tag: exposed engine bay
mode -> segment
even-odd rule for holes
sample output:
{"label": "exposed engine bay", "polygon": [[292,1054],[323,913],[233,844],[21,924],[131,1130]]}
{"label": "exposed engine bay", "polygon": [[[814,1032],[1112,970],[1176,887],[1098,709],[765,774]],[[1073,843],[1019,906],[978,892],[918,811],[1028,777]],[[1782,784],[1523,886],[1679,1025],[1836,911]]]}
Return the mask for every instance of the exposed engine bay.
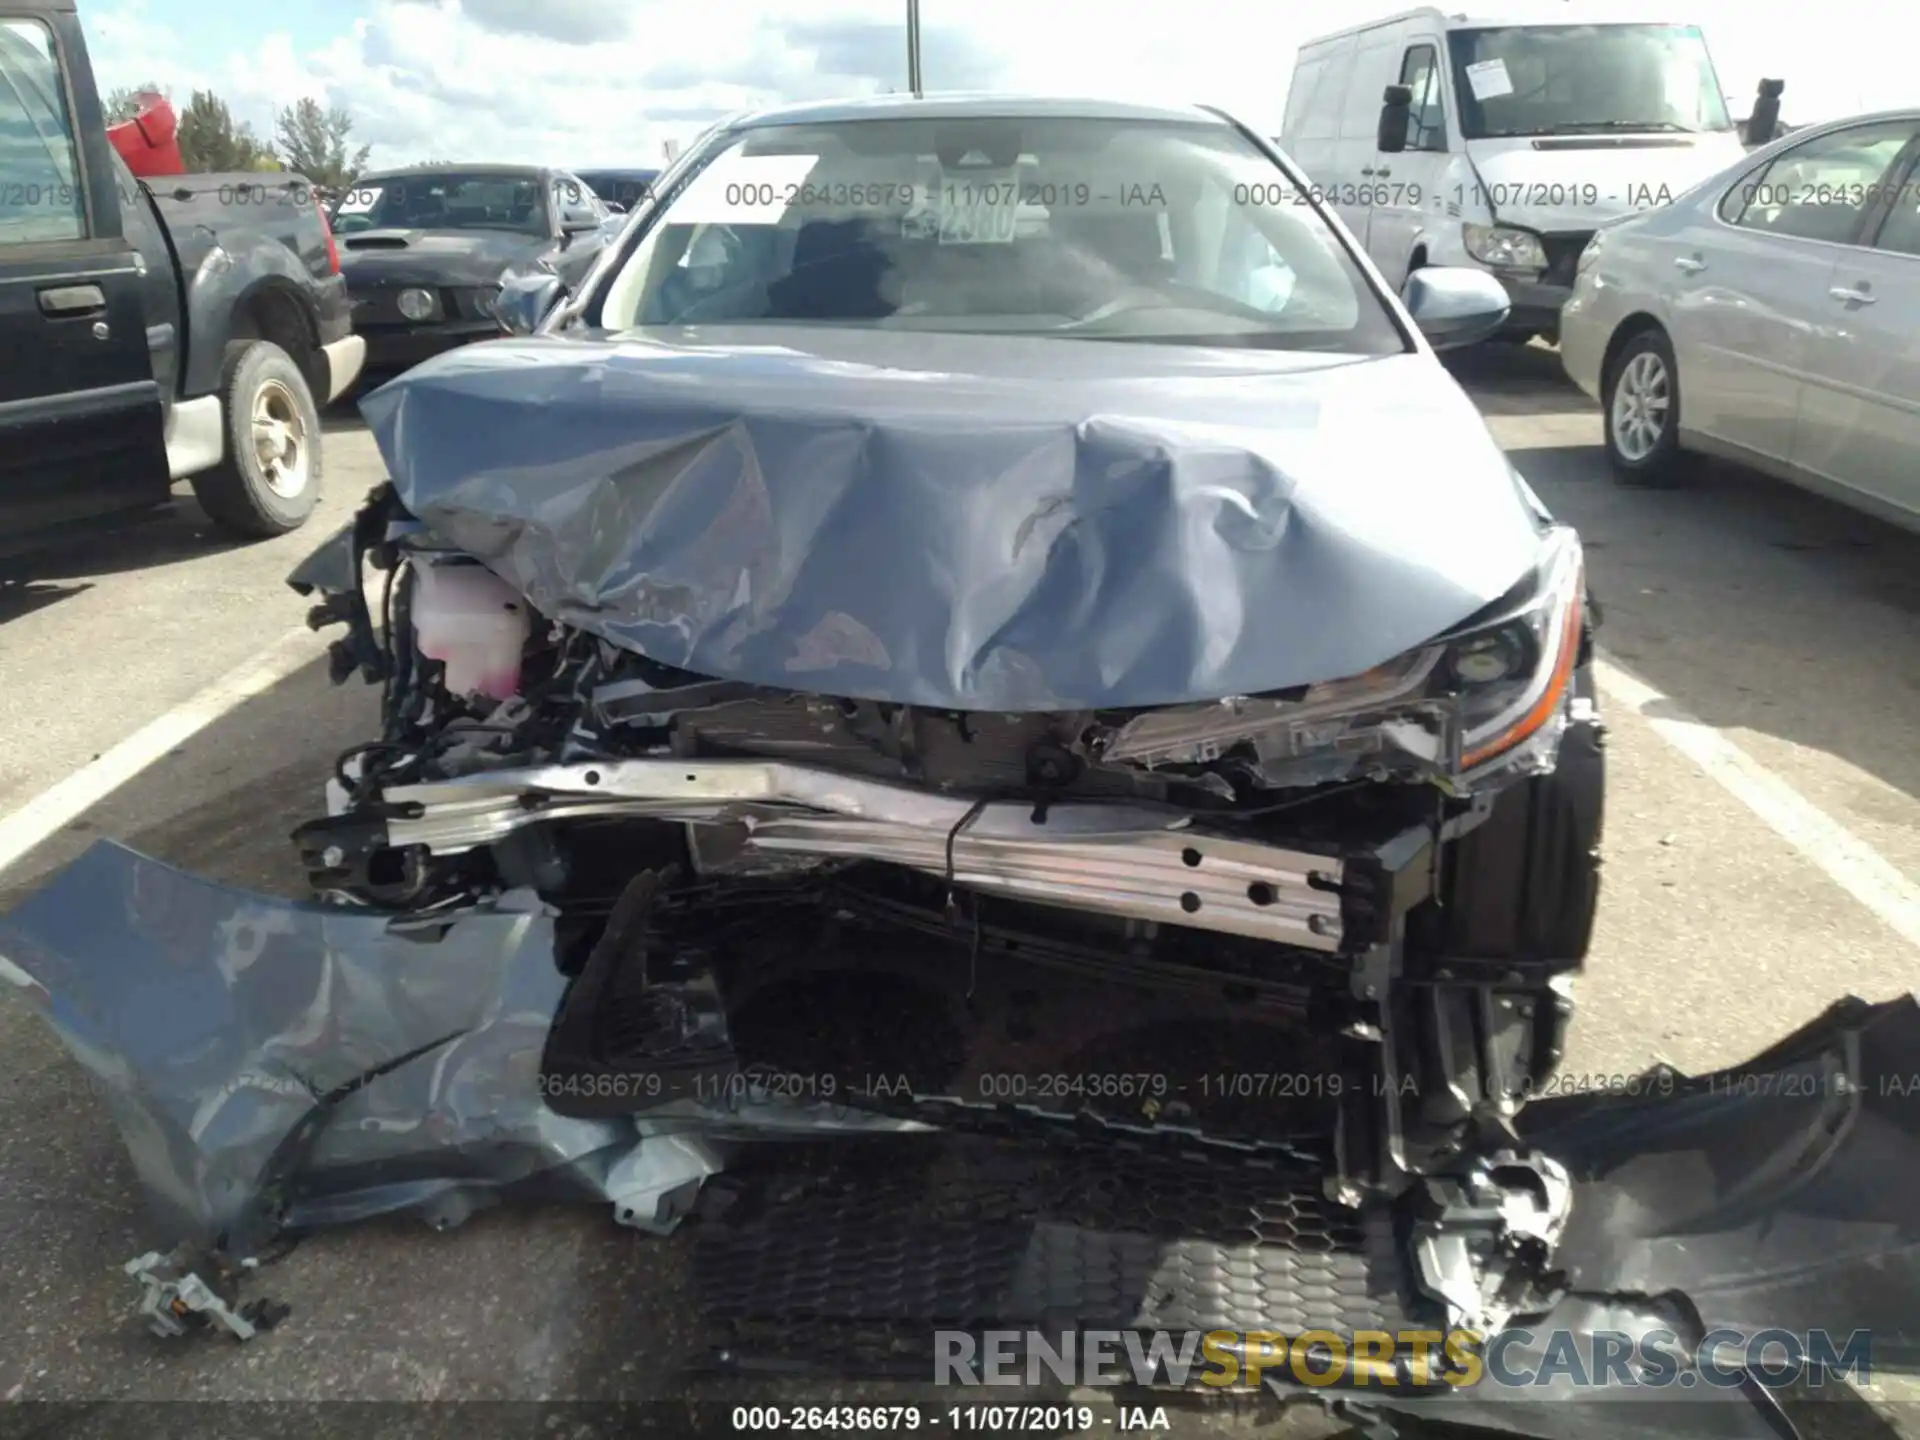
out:
{"label": "exposed engine bay", "polygon": [[[1573,533],[1554,532],[1537,571],[1484,614],[1366,675],[1280,694],[1133,711],[966,713],[756,687],[689,674],[533,612],[525,597],[466,556],[439,546],[384,491],[353,530],[293,578],[328,595],[312,622],[348,625],[333,670],[382,685],[382,735],[340,761],[329,809],[295,836],[315,890],[333,900],[421,917],[526,888],[556,909],[558,963],[571,981],[547,1045],[541,1091],[550,1109],[580,1118],[639,1113],[678,1101],[824,1103],[920,1124],[1073,1145],[1143,1145],[1231,1164],[1280,1164],[1347,1207],[1421,1191],[1420,1204],[1535,1213],[1542,1228],[1565,1206],[1562,1181],[1516,1152],[1511,1119],[1553,1072],[1592,922],[1601,809],[1601,727],[1582,689],[1591,623]],[[1490,1274],[1450,1242],[1432,1249],[1432,1286],[1464,1322],[1497,1323],[1514,1277]],[[378,628],[359,581],[364,563],[384,575]],[[1519,1199],[1484,1189],[1496,1173]]]}

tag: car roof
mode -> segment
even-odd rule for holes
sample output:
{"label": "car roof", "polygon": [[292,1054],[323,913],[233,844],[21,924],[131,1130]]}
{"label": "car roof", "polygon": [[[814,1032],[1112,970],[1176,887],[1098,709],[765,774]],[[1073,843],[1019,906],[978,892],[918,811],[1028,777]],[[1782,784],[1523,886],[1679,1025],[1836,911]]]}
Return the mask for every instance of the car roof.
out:
{"label": "car roof", "polygon": [[924,96],[885,95],[788,105],[749,112],[724,123],[729,131],[774,127],[868,120],[932,118],[1073,118],[1107,120],[1151,120],[1222,125],[1228,123],[1218,114],[1200,106],[1168,106],[1103,99],[1040,95],[959,92]]}
{"label": "car roof", "polygon": [[658,167],[620,167],[588,166],[576,168],[573,172],[583,177],[589,175],[623,178],[655,177],[662,173]]}
{"label": "car roof", "polygon": [[521,179],[538,180],[551,173],[550,167],[516,164],[492,164],[484,162],[450,162],[443,164],[425,164],[372,171],[355,178],[355,184],[418,176],[483,173],[489,175]]}
{"label": "car roof", "polygon": [[1920,125],[1920,107],[1906,107],[1897,109],[1868,112],[1800,125],[1755,149],[1746,158],[1749,162],[1771,158],[1791,148],[1797,143],[1855,127],[1887,123]]}
{"label": "car roof", "polygon": [[1327,43],[1420,21],[1442,31],[1516,27],[1539,28],[1597,25],[1691,25],[1695,23],[1676,12],[1660,10],[1641,5],[1598,4],[1593,0],[1561,0],[1553,7],[1521,12],[1521,7],[1490,13],[1447,12],[1436,5],[1416,8],[1315,35],[1300,45],[1302,52]]}

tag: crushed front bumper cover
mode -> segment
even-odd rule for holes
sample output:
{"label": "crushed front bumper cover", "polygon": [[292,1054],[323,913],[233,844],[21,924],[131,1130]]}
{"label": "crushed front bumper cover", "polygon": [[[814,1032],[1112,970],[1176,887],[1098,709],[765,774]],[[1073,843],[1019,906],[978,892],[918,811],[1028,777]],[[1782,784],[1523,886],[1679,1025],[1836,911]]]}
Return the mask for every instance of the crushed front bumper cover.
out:
{"label": "crushed front bumper cover", "polygon": [[[1541,1336],[1668,1332],[1683,1350],[1714,1331],[1869,1334],[1875,1371],[1920,1369],[1920,1007],[1911,996],[1877,1005],[1847,999],[1749,1063],[1698,1079],[1664,1073],[1638,1093],[1541,1099],[1522,1112],[1517,1133],[1487,1140],[1486,1174],[1525,1168],[1542,1195],[1533,1282],[1487,1305],[1488,1280],[1528,1237],[1511,1197],[1435,1180],[1397,1201],[1355,1209],[1327,1198],[1313,1175],[1264,1161],[1225,1166],[1118,1144],[1067,1152],[830,1104],[682,1096],[633,1116],[563,1117],[544,1103],[541,1059],[567,984],[554,965],[553,920],[532,894],[509,893],[488,907],[407,917],[279,900],[218,887],[104,841],[0,921],[0,978],[52,1026],[111,1106],[166,1243],[243,1264],[287,1233],[407,1210],[442,1228],[510,1195],[610,1202],[619,1222],[664,1233],[706,1202],[695,1253],[703,1306],[731,1361],[871,1372],[942,1330],[1439,1331],[1476,1321],[1520,1355]],[[1350,1397],[1431,1420],[1570,1439],[1643,1433],[1649,1411],[1568,1379],[1517,1390],[1491,1385]],[[1662,1434],[1790,1435],[1768,1389],[1754,1384],[1684,1397],[1648,1390]],[[1326,1397],[1270,1370],[1268,1385]]]}

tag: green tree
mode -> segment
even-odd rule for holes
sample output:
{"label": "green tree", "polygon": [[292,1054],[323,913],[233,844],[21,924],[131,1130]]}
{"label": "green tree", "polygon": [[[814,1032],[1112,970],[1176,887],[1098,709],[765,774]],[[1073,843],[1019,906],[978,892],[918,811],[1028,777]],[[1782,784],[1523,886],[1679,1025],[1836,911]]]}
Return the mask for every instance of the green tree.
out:
{"label": "green tree", "polygon": [[350,155],[348,145],[353,125],[351,116],[340,106],[324,109],[311,97],[305,97],[278,113],[275,130],[280,152],[286,167],[303,175],[314,184],[331,188],[347,188],[365,166],[371,146],[362,145]]}
{"label": "green tree", "polygon": [[260,162],[272,156],[271,147],[260,140],[246,123],[235,121],[226,103],[210,91],[195,91],[178,121],[178,141],[186,171],[198,173],[254,170]]}
{"label": "green tree", "polygon": [[141,85],[114,89],[108,94],[103,102],[106,124],[111,125],[133,119],[140,111],[142,95],[149,93],[165,93],[160,86],[152,82]]}

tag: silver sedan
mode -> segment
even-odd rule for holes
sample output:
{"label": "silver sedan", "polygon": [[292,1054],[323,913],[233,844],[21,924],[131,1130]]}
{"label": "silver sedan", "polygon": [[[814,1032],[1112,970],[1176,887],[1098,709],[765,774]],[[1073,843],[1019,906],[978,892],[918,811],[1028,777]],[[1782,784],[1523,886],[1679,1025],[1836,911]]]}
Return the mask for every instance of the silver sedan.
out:
{"label": "silver sedan", "polygon": [[1604,407],[1605,448],[1617,476],[1633,484],[1673,484],[1683,475],[1687,452],[1724,456],[1920,530],[1920,136],[1920,109],[1862,116],[1795,131],[1664,206],[1602,228],[1581,256],[1574,293],[1562,311],[1560,347],[1568,376]]}

